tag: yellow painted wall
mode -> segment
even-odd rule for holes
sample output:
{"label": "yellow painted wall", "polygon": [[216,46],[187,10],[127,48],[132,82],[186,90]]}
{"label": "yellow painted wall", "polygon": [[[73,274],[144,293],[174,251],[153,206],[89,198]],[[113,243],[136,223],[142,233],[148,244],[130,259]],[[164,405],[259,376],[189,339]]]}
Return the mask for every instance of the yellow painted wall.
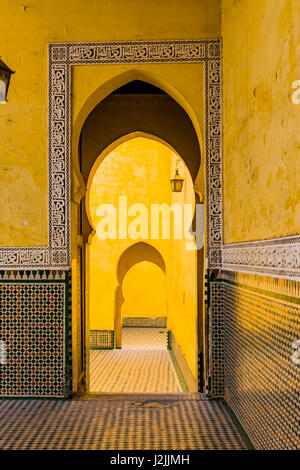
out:
{"label": "yellow painted wall", "polygon": [[[0,57],[16,72],[11,81],[7,104],[0,108],[0,154],[1,158],[0,171],[1,184],[0,191],[1,210],[0,215],[0,246],[29,245],[47,245],[47,96],[48,92],[47,75],[47,43],[54,42],[136,40],[186,39],[216,37],[220,36],[220,0],[189,0],[177,2],[166,0],[162,2],[152,0],[145,2],[138,0],[88,0],[84,2],[80,0],[33,0],[28,3],[18,0],[2,0],[1,5]],[[176,75],[186,92],[190,86],[189,75],[183,69]],[[101,84],[101,72],[97,70],[97,78],[93,78],[92,88]],[[189,92],[193,101],[192,106],[199,101],[199,94],[196,88],[194,92]],[[82,91],[80,87],[73,86],[73,99],[78,98]],[[121,67],[111,66],[115,74],[120,73]],[[161,65],[153,64],[151,68],[159,72]]]}
{"label": "yellow painted wall", "polygon": [[298,0],[223,0],[222,7],[223,62],[224,76],[223,92],[224,96],[224,167],[223,171],[224,183],[224,242],[228,243],[292,235],[300,232],[300,181],[299,136],[300,106],[292,103],[292,82],[300,78],[300,5]]}
{"label": "yellow painted wall", "polygon": [[[197,377],[197,282],[197,259],[196,251],[186,250],[186,239],[182,240],[173,240],[172,247],[171,264],[174,275],[171,280],[172,290],[172,294],[170,298],[170,311],[173,313],[170,316],[170,329],[174,335],[175,339],[195,378]],[[172,193],[172,203],[183,204],[194,204],[195,200],[193,183],[186,170],[184,186],[181,193]],[[202,282],[202,279],[198,279],[198,282]],[[183,165],[180,171],[183,172]]]}
{"label": "yellow painted wall", "polygon": [[122,317],[167,317],[167,297],[165,273],[158,266],[153,263],[145,261],[134,265],[128,272],[124,278],[123,285],[123,293],[125,301],[121,309]]}
{"label": "yellow painted wall", "polygon": [[[151,202],[158,203],[169,202],[170,196],[170,159],[175,158],[172,151],[162,144],[149,139],[137,138],[123,143],[107,156],[98,168],[95,174],[90,188],[89,207],[91,219],[95,229],[102,218],[96,215],[97,209],[100,204],[112,203],[118,209],[119,196],[127,196],[128,207],[136,203],[142,203],[150,209]],[[115,301],[114,294],[118,285],[117,268],[120,257],[128,247],[140,241],[131,239],[119,240],[100,240],[96,234],[93,238],[90,250],[90,329],[114,329],[114,317]],[[168,240],[152,240],[148,242],[158,250],[167,264],[169,260],[170,247]],[[149,302],[152,298],[149,290],[147,296]],[[135,217],[128,217],[128,226],[130,222]]]}
{"label": "yellow painted wall", "polygon": [[[185,251],[185,240],[170,240],[157,240],[147,239],[143,240],[156,248],[163,258],[166,268],[166,275],[157,265],[147,262],[138,264],[132,267],[125,276],[122,285],[124,301],[122,308],[122,316],[168,316],[168,329],[171,329],[196,378],[196,270],[196,251]],[[142,202],[150,210],[150,203],[194,203],[193,186],[189,172],[183,162],[179,163],[180,174],[185,178],[182,194],[172,194],[169,180],[175,174],[175,163],[178,156],[170,149],[159,142],[142,137],[138,137],[121,144],[104,159],[96,171],[89,192],[89,205],[91,219],[95,229],[102,217],[97,215],[98,204],[111,203],[118,207],[119,196],[127,195],[128,207],[132,204]],[[100,240],[96,234],[93,238],[90,248],[90,329],[114,329],[115,293],[118,286],[117,266],[120,258],[126,249],[141,240],[108,240]],[[128,217],[129,224],[133,217]]]}

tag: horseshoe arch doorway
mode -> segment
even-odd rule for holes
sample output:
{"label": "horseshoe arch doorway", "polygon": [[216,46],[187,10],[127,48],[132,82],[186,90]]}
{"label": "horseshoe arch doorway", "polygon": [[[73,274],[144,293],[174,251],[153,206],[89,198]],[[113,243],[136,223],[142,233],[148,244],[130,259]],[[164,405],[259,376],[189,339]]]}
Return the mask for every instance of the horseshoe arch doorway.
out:
{"label": "horseshoe arch doorway", "polygon": [[[155,87],[150,83],[134,80],[117,89],[98,104],[90,113],[82,126],[78,148],[79,170],[86,189],[88,189],[96,169],[110,152],[123,142],[143,136],[164,143],[181,157],[189,171],[192,181],[196,179],[200,165],[200,148],[196,133],[188,115],[178,103],[160,88]],[[90,286],[89,271],[89,247],[95,231],[87,210],[87,198],[88,192],[84,191],[72,205],[73,231],[73,259],[72,263],[73,279],[73,288],[75,288],[77,306],[75,316],[75,322],[73,312],[73,360],[73,394],[89,390],[89,357],[90,332],[89,327],[90,307],[89,290]],[[196,339],[194,355],[194,362],[196,374],[195,381],[198,391],[203,391],[205,380],[205,349],[203,304],[204,264],[204,248],[196,252],[196,258],[195,298],[197,314],[195,319]],[[195,192],[195,202],[201,202],[199,195]]]}

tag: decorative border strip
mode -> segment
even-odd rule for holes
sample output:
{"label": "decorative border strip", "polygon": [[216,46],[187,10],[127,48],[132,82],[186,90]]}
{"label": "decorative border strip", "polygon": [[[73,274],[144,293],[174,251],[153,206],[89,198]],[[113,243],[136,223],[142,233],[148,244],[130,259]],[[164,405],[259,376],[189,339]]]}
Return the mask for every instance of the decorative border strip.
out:
{"label": "decorative border strip", "polygon": [[53,271],[45,270],[22,270],[20,271],[12,270],[10,271],[0,271],[0,281],[7,281],[5,282],[11,281],[15,282],[20,281],[51,281],[63,280],[67,279],[67,275],[68,273],[64,270],[51,270]]}
{"label": "decorative border strip", "polygon": [[125,327],[131,327],[135,328],[139,327],[146,328],[167,328],[167,317],[124,317],[122,322],[122,326]]}
{"label": "decorative border strip", "polygon": [[207,254],[210,268],[220,268],[222,261],[222,224],[221,125],[221,39],[207,39],[191,41],[175,41],[80,43],[49,43],[48,136],[48,182],[49,186],[48,207],[48,225],[49,235],[47,247],[0,247],[0,269],[70,269],[70,152],[71,116],[71,65],[151,63],[204,63],[206,80],[205,91],[206,121],[205,139],[206,143],[206,190],[207,212]]}
{"label": "decorative border strip", "polygon": [[42,269],[50,264],[49,261],[51,257],[50,248],[46,247],[0,247],[0,269],[29,269],[33,268],[38,269]]}
{"label": "decorative border strip", "polygon": [[171,337],[172,333],[170,330],[167,330],[167,349],[172,349],[171,341]]}
{"label": "decorative border strip", "polygon": [[300,283],[295,279],[290,279],[271,277],[265,277],[253,274],[234,271],[228,271],[222,270],[221,276],[224,282],[228,282],[238,286],[239,287],[245,287],[255,292],[259,292],[287,302],[297,303],[300,304]]}
{"label": "decorative border strip", "polygon": [[277,277],[282,277],[300,280],[300,235],[269,240],[222,245],[223,265],[223,269],[230,271],[242,271],[250,273],[267,275]]}

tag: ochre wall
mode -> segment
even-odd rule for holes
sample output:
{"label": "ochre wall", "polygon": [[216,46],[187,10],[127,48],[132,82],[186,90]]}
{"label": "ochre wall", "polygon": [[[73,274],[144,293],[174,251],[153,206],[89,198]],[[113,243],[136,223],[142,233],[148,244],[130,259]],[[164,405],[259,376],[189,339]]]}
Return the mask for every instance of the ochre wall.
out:
{"label": "ochre wall", "polygon": [[[3,0],[1,4],[0,53],[2,59],[16,72],[11,81],[7,104],[0,109],[0,124],[1,132],[0,147],[1,163],[0,170],[1,186],[0,246],[47,245],[47,52],[48,42],[143,40],[209,38],[220,37],[220,0],[189,0],[174,3],[172,0],[144,2],[137,0],[122,1],[88,0],[84,3],[80,0],[53,0],[49,1],[33,0],[28,4],[17,0]],[[183,70],[176,75],[183,85],[186,80],[186,91],[190,83],[188,74]],[[99,86],[100,68],[92,81],[92,88]],[[75,98],[83,91],[75,86],[72,91]],[[161,66],[157,63],[148,67],[159,72]],[[195,91],[192,106],[199,101],[199,94]],[[107,68],[118,74],[119,70],[115,65]]]}
{"label": "ochre wall", "polygon": [[[173,156],[173,152],[164,145],[149,139],[137,138],[123,143],[107,156],[96,171],[89,191],[89,208],[92,223],[96,230],[98,224],[103,217],[96,215],[98,205],[110,203],[118,209],[119,201],[119,196],[127,196],[128,209],[134,203],[143,203],[149,209],[151,202],[161,203],[170,201],[170,160]],[[90,329],[114,329],[115,293],[118,286],[118,263],[121,256],[128,247],[140,241],[130,239],[102,240],[95,233],[90,248]],[[149,240],[149,243],[157,249],[163,258],[166,265],[169,261],[170,245],[169,240]],[[146,296],[148,306],[152,295],[150,289]],[[139,283],[137,276],[133,279],[131,294],[134,288],[134,282]],[[127,276],[131,269],[123,279],[128,291]],[[129,299],[123,292],[126,302],[132,303]],[[128,217],[128,227],[130,222],[135,217]],[[158,311],[156,316],[160,316]]]}
{"label": "ochre wall", "polygon": [[134,265],[127,273],[123,281],[123,295],[125,300],[121,312],[123,317],[167,317],[167,298],[165,273],[158,266],[153,263],[145,261]]}
{"label": "ochre wall", "polygon": [[[299,123],[300,119],[300,106],[292,103],[292,82],[300,78],[300,5],[298,0],[222,0],[223,70],[223,124],[224,128],[223,183],[223,226],[225,243],[275,238],[300,233],[300,222]],[[223,272],[223,296],[224,306],[222,317],[224,323],[225,397],[257,449],[295,449],[299,447],[297,436],[297,422],[293,418],[299,414],[299,372],[292,360],[292,344],[299,335],[299,282],[237,272],[233,273]]]}
{"label": "ochre wall", "polygon": [[298,0],[222,0],[222,31],[223,39],[224,149],[223,166],[224,190],[223,206],[224,212],[224,242],[228,243],[280,237],[300,233],[300,183],[299,160],[299,136],[300,106],[292,103],[291,98],[293,81],[300,78],[300,9]]}
{"label": "ochre wall", "polygon": [[[197,378],[197,286],[196,282],[202,282],[202,277],[197,280],[197,252],[194,250],[187,249],[187,244],[194,244],[184,239],[174,239],[171,248],[171,270],[172,276],[170,280],[171,284],[171,294],[169,298],[169,303],[170,317],[169,328],[173,334],[181,352],[186,360],[195,378]],[[172,204],[190,204],[195,205],[195,196],[193,183],[183,165],[180,165],[180,174],[185,174],[183,190],[179,193],[172,193]],[[202,309],[199,309],[199,315],[202,315]]]}

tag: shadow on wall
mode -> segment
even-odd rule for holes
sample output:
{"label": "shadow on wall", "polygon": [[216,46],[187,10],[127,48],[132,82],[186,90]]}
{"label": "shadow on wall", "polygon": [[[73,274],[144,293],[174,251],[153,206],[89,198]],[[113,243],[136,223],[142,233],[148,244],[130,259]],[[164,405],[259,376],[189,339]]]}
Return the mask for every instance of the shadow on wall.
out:
{"label": "shadow on wall", "polygon": [[121,310],[125,299],[123,295],[122,286],[124,278],[128,271],[135,265],[145,261],[153,263],[159,267],[166,275],[166,268],[165,263],[161,255],[156,248],[144,242],[139,242],[126,249],[119,259],[117,270],[118,286],[115,293],[115,340],[116,348],[121,348],[122,340],[122,317]]}

